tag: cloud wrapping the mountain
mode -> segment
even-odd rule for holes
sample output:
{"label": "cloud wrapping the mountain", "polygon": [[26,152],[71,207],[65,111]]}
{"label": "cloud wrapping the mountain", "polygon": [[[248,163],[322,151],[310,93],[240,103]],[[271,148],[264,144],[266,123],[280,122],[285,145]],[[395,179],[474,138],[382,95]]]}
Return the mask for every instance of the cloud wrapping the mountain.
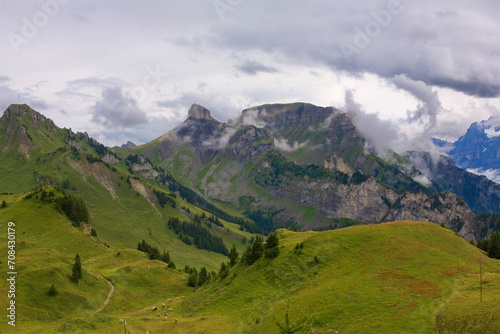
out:
{"label": "cloud wrapping the mountain", "polygon": [[478,168],[474,169],[467,169],[467,171],[474,174],[486,176],[489,179],[496,183],[500,184],[500,170],[494,169],[489,169],[485,170]]}
{"label": "cloud wrapping the mountain", "polygon": [[136,101],[132,98],[126,97],[120,87],[113,87],[109,88],[105,88],[102,92],[102,99],[96,102],[91,110],[92,122],[111,128],[128,128],[147,123],[147,114],[139,109]]}
{"label": "cloud wrapping the mountain", "polygon": [[258,128],[263,128],[268,124],[263,120],[259,118],[260,113],[264,114],[266,113],[266,109],[264,108],[260,110],[258,109],[253,109],[245,110],[244,114],[242,115],[241,122],[244,125],[252,125]]}
{"label": "cloud wrapping the mountain", "polygon": [[300,143],[297,141],[295,141],[291,144],[289,144],[287,140],[284,138],[274,138],[274,144],[276,148],[280,151],[285,152],[291,152],[304,147],[308,144],[305,142]]}
{"label": "cloud wrapping the mountain", "polygon": [[412,111],[407,111],[408,119],[409,122],[417,121],[425,124],[426,131],[428,131],[435,127],[437,123],[437,118],[440,113],[443,112],[443,108],[439,99],[437,92],[432,90],[432,88],[427,85],[422,81],[413,80],[404,74],[399,74],[390,79],[395,86],[408,92],[420,101],[416,109]]}
{"label": "cloud wrapping the mountain", "polygon": [[378,156],[383,157],[387,155],[389,148],[397,147],[403,136],[398,130],[394,123],[384,120],[382,120],[375,114],[366,113],[359,104],[354,101],[353,93],[350,91],[345,91],[345,106],[342,108],[351,118],[358,131],[366,138],[371,149],[373,149]]}

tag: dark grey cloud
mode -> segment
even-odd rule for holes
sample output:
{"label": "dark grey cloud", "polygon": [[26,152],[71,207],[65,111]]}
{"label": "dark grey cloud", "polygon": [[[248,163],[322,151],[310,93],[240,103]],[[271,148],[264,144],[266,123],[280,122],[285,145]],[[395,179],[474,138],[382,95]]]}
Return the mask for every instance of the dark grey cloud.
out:
{"label": "dark grey cloud", "polygon": [[432,90],[432,88],[427,85],[422,81],[416,81],[403,74],[394,76],[391,80],[395,86],[408,92],[418,100],[419,102],[416,109],[411,111],[407,111],[408,121],[413,122],[417,121],[417,122],[425,124],[426,130],[430,130],[436,126],[437,122],[437,118],[440,113],[443,112],[443,108],[439,99],[437,92]]}
{"label": "dark grey cloud", "polygon": [[404,73],[411,79],[481,97],[495,97],[500,95],[500,33],[500,22],[497,18],[500,11],[500,1],[415,1],[319,1],[297,2],[287,6],[284,1],[247,2],[230,12],[232,20],[213,27],[207,39],[216,46],[248,51],[257,50],[272,54],[279,54],[285,61],[305,64],[324,63],[334,70],[355,74],[370,72],[386,79]]}
{"label": "dark grey cloud", "polygon": [[128,128],[147,123],[147,114],[140,110],[135,100],[124,95],[120,87],[113,87],[111,88],[105,88],[102,92],[102,99],[96,102],[94,106],[91,108],[92,122],[102,125],[109,128],[113,128],[117,129]]}
{"label": "dark grey cloud", "polygon": [[278,71],[276,68],[268,66],[265,65],[253,60],[247,60],[235,66],[237,69],[245,74],[253,76],[258,74],[259,73],[277,73]]}

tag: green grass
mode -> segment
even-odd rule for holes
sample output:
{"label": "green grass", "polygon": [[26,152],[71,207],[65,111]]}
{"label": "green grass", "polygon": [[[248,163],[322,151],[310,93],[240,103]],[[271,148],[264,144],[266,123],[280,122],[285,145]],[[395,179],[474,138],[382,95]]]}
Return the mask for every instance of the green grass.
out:
{"label": "green grass", "polygon": [[[251,266],[237,264],[224,280],[217,279],[195,292],[187,286],[187,274],[168,268],[163,262],[147,260],[146,255],[99,237],[110,245],[109,249],[76,228],[50,205],[37,199],[25,200],[19,195],[1,195],[0,200],[5,200],[8,206],[0,211],[0,249],[7,249],[6,221],[15,221],[17,235],[18,305],[16,333],[25,333],[43,328],[45,333],[124,333],[122,318],[134,332],[213,333],[277,333],[274,318],[283,319],[288,304],[293,322],[304,314],[313,318],[313,327],[325,333],[329,329],[343,333],[436,333],[436,314],[444,330],[466,323],[479,333],[494,333],[499,327],[500,302],[497,297],[500,289],[500,261],[487,258],[482,252],[449,230],[429,223],[405,222],[358,226],[333,231],[317,232],[293,232],[280,229],[280,254],[275,260],[261,259]],[[72,262],[77,252],[83,260],[84,278],[78,285],[70,280]],[[108,279],[116,288],[104,311],[97,313],[110,290]],[[479,303],[479,259],[483,267],[483,302]],[[5,306],[7,302],[6,284],[1,284],[0,301]],[[53,282],[60,295],[49,298],[47,292]],[[162,302],[174,310],[165,321]],[[1,333],[11,333],[4,321],[0,326]],[[459,276],[457,280],[457,245],[459,249]],[[159,305],[160,318],[150,309]],[[7,273],[6,262],[1,262],[1,270]],[[300,251],[294,248],[299,242],[304,244]]]}
{"label": "green grass", "polygon": [[[92,224],[100,238],[109,244],[120,247],[136,248],[138,242],[144,239],[150,244],[157,247],[162,251],[170,251],[173,259],[177,266],[192,265],[201,265],[215,271],[226,257],[213,252],[201,251],[180,241],[177,235],[165,227],[169,217],[177,217],[183,220],[187,219],[179,208],[186,207],[196,210],[198,209],[179,198],[176,199],[177,209],[167,206],[162,210],[150,188],[155,187],[150,181],[139,180],[135,183],[145,189],[151,196],[146,196],[125,181],[130,176],[124,163],[120,162],[109,168],[102,163],[89,163],[83,158],[79,160],[75,158],[63,138],[68,134],[67,130],[59,129],[53,132],[43,128],[34,128],[28,124],[27,130],[38,146],[30,149],[27,153],[22,153],[15,144],[1,154],[0,173],[0,189],[4,192],[13,193],[26,192],[45,184],[60,185],[69,182],[69,191],[85,201],[92,219]],[[76,137],[76,142],[82,155],[89,154],[97,155],[86,141]],[[222,234],[228,248],[235,244],[242,249],[239,239]],[[0,135],[0,139],[15,142],[15,138]],[[248,236],[233,227],[235,233]],[[126,155],[126,151],[118,150],[121,155]]]}
{"label": "green grass", "polygon": [[[267,333],[278,332],[272,316],[282,319],[289,303],[292,316],[296,318],[301,314],[311,315],[314,320],[313,327],[323,332],[329,329],[343,333],[436,333],[435,316],[445,304],[449,306],[442,311],[453,319],[458,316],[451,312],[458,312],[463,318],[476,307],[479,296],[478,290],[469,291],[468,304],[457,300],[456,294],[463,295],[463,288],[456,278],[456,248],[460,246],[459,275],[477,274],[479,258],[483,261],[483,270],[488,272],[487,277],[497,277],[500,273],[500,262],[488,258],[479,250],[448,230],[429,223],[407,222],[397,222],[379,225],[359,226],[333,231],[298,233],[282,230],[280,256],[274,260],[261,259],[251,267],[238,265],[227,279],[205,287],[188,297],[182,309],[184,315],[193,313],[198,317],[213,315],[222,315],[237,321],[232,332],[251,333]],[[500,305],[497,297],[500,287],[492,283],[488,288],[490,307],[483,308],[488,316],[493,316]],[[299,254],[293,249],[300,241],[305,245]],[[496,321],[492,323],[496,330],[500,329]],[[315,264],[314,256],[320,261]]]}

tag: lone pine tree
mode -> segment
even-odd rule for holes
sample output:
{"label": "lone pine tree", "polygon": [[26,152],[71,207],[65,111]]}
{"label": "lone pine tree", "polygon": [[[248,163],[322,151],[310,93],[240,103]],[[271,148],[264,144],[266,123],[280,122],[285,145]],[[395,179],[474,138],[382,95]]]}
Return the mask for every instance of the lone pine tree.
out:
{"label": "lone pine tree", "polygon": [[82,274],[81,261],[78,253],[77,252],[75,259],[75,263],[73,264],[72,273],[72,278],[75,283],[78,283],[81,278],[82,278]]}

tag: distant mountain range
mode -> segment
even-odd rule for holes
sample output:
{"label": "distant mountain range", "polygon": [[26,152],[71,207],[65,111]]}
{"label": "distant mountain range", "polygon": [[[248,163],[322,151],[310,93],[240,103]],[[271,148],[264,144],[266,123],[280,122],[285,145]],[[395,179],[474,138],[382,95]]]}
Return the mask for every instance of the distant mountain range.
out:
{"label": "distant mountain range", "polygon": [[[8,263],[19,272],[15,304],[19,321],[15,333],[55,332],[158,333],[169,331],[187,333],[274,333],[281,329],[307,328],[307,333],[344,333],[445,332],[453,327],[483,333],[500,326],[498,319],[499,262],[468,242],[486,237],[500,226],[500,191],[500,186],[484,177],[460,170],[448,156],[436,157],[427,152],[411,152],[382,159],[374,154],[368,141],[358,132],[349,116],[334,108],[323,108],[303,103],[265,105],[243,110],[240,117],[230,122],[217,122],[206,108],[193,104],[181,126],[142,146],[106,147],[84,133],[62,128],[27,105],[10,105],[0,119],[0,228],[6,232],[0,239],[0,248],[13,250],[11,239],[15,229],[16,260]],[[477,280],[480,267],[488,282],[480,300]],[[74,274],[78,257],[82,276],[75,281]],[[0,324],[0,333],[13,332],[5,321]],[[311,232],[350,226],[365,225],[331,231]],[[1,292],[7,297],[7,284]]]}
{"label": "distant mountain range", "polygon": [[438,145],[446,149],[448,154],[458,167],[480,175],[484,175],[497,183],[500,183],[500,116],[492,116],[487,120],[471,124],[466,133],[457,140],[456,142],[452,143],[437,139],[433,141]]}
{"label": "distant mountain range", "polygon": [[304,229],[340,227],[361,222],[376,223],[400,219],[425,220],[453,225],[456,230],[472,228],[464,222],[474,220],[472,211],[484,213],[500,212],[500,186],[485,178],[460,169],[446,156],[433,158],[426,152],[409,152],[401,157],[395,153],[388,159],[382,160],[370,149],[372,145],[359,133],[348,115],[335,108],[324,108],[304,103],[266,105],[245,109],[237,119],[224,123],[212,118],[208,109],[195,104],[190,109],[186,121],[166,134],[151,142],[131,149],[169,171],[183,184],[194,189],[208,198],[235,208],[256,219],[255,212],[263,210],[268,216],[258,218],[270,229],[294,223]]}
{"label": "distant mountain range", "polygon": [[[370,143],[359,133],[348,115],[335,108],[324,108],[305,103],[266,105],[245,109],[237,119],[227,122],[220,122],[213,118],[208,109],[194,103],[188,111],[188,118],[180,125],[159,138],[138,147],[130,143],[121,147],[107,148],[84,133],[73,133],[68,129],[60,129],[52,121],[25,105],[11,105],[0,119],[0,142],[4,144],[0,154],[5,166],[0,170],[1,186],[8,192],[29,191],[35,186],[59,185],[74,191],[81,191],[85,200],[98,209],[100,203],[108,203],[108,214],[134,216],[119,206],[113,206],[116,201],[133,203],[140,199],[145,211],[157,211],[156,204],[172,203],[177,196],[225,220],[241,225],[242,230],[267,233],[281,227],[291,227],[304,230],[337,228],[365,223],[373,224],[397,220],[413,220],[428,221],[449,226],[468,240],[486,236],[492,226],[489,220],[479,219],[476,213],[491,214],[500,212],[500,185],[485,178],[459,169],[447,156],[433,157],[427,152],[411,152],[382,159],[373,152]],[[114,229],[103,216],[93,222],[112,239]],[[99,202],[92,187],[103,188]],[[89,184],[89,178],[95,179],[96,185]],[[59,167],[52,166],[55,160],[60,161]]]}

